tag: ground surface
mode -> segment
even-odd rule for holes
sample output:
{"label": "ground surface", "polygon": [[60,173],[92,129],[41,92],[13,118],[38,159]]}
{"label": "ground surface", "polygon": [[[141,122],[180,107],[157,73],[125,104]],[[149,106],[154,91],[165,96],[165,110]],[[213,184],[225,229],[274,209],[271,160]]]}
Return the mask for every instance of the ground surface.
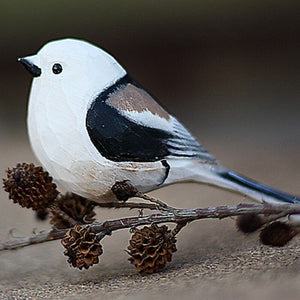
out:
{"label": "ground surface", "polygon": [[[104,253],[101,257],[101,263],[86,271],[80,271],[69,267],[63,254],[63,249],[58,241],[29,247],[15,251],[0,252],[0,299],[7,299],[82,299],[88,297],[92,299],[121,299],[126,298],[163,299],[179,299],[183,297],[207,299],[252,299],[256,297],[263,299],[296,299],[299,293],[300,269],[300,240],[294,240],[286,247],[277,250],[259,245],[257,234],[246,237],[236,231],[234,220],[229,219],[220,221],[214,220],[194,222],[178,235],[178,250],[165,270],[157,274],[142,277],[137,274],[135,268],[129,264],[125,250],[128,244],[129,234],[127,230],[117,232],[103,241]],[[252,148],[250,143],[242,143],[237,139],[238,150],[233,157],[231,152],[233,148],[231,144],[224,145],[221,154],[221,160],[227,159],[227,164],[243,172],[280,188],[299,194],[298,183],[299,179],[296,161],[298,156],[297,144],[286,145],[284,153],[270,142],[263,150],[259,147]],[[244,202],[243,197],[199,185],[181,184],[152,193],[175,207],[201,207]],[[5,192],[1,191],[0,240],[5,240],[30,235],[33,230],[37,231],[50,229],[47,224],[36,221],[30,211],[21,208],[9,201]],[[0,167],[3,177],[5,168],[13,166],[19,161],[35,161],[29,147],[25,136],[17,142],[12,138],[2,136],[6,143],[1,143],[1,150],[8,155],[0,157]],[[114,218],[121,215],[137,214],[137,212],[106,210],[97,210],[99,220]],[[212,135],[208,141],[214,149],[218,149],[218,137]],[[16,228],[10,236],[9,230]],[[258,140],[255,145],[259,145],[263,142]],[[242,154],[247,152],[247,158]]]}

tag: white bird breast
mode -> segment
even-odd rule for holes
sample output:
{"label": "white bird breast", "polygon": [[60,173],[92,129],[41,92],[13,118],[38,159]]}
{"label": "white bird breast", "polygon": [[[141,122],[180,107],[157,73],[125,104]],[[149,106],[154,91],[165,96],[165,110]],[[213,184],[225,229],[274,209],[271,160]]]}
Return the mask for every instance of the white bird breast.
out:
{"label": "white bird breast", "polygon": [[33,82],[30,95],[28,113],[28,128],[30,140],[33,150],[40,162],[53,177],[57,183],[67,189],[67,190],[96,201],[110,201],[115,200],[110,190],[113,185],[116,181],[128,180],[134,184],[139,189],[144,192],[154,189],[164,176],[165,171],[160,162],[141,163],[121,162],[114,162],[103,158],[91,142],[85,125],[85,121],[88,104],[84,99],[93,99],[95,92],[91,89],[84,89],[90,93],[83,93],[75,95],[61,86],[54,89],[44,87],[45,82],[44,78],[35,78]]}

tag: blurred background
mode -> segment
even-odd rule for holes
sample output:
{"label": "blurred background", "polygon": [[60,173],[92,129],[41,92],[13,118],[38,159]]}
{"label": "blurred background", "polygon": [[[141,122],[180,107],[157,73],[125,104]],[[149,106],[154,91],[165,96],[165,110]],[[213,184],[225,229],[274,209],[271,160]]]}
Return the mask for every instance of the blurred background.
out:
{"label": "blurred background", "polygon": [[[102,47],[115,56],[138,82],[154,95],[194,133],[206,147],[220,159],[231,164],[241,144],[250,144],[242,154],[245,158],[258,150],[257,156],[266,155],[274,147],[282,152],[283,157],[292,153],[285,153],[287,147],[299,150],[299,109],[300,105],[299,80],[299,42],[300,38],[299,1],[207,1],[71,1],[12,1],[0,1],[0,51],[1,55],[0,84],[0,124],[1,150],[7,138],[27,139],[25,122],[27,101],[31,78],[17,62],[18,57],[33,54],[47,41],[67,37],[74,37],[87,40]],[[225,147],[231,147],[228,154],[219,147],[219,143]],[[258,163],[265,164],[260,158]]]}
{"label": "blurred background", "polygon": [[[17,62],[17,58],[35,53],[42,45],[51,40],[67,37],[74,37],[90,41],[113,54],[135,79],[186,125],[205,147],[227,166],[256,179],[291,193],[300,194],[299,183],[300,118],[299,53],[300,38],[299,1],[231,1],[190,1],[186,0],[146,1],[137,0],[125,1],[19,1],[0,1],[0,158],[0,173],[5,176],[4,170],[20,161],[36,162],[29,146],[26,129],[26,109],[31,77]],[[154,192],[176,206],[195,206],[231,203],[244,200],[239,195],[235,198],[229,194],[191,185],[183,185]],[[32,228],[35,221],[31,212],[17,207],[8,201],[5,193],[1,191],[0,224],[2,239],[10,227]],[[189,191],[189,203],[181,203]],[[199,204],[199,192],[202,200]]]}

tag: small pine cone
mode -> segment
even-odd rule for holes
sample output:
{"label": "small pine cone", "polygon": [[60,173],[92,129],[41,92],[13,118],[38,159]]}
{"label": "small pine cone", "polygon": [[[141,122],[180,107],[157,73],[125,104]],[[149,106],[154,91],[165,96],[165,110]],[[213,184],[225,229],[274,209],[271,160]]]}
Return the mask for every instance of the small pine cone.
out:
{"label": "small pine cone", "polygon": [[135,232],[132,236],[131,240],[129,241],[128,252],[130,256],[129,261],[136,266],[137,270],[140,274],[151,274],[165,267],[166,263],[172,260],[172,254],[177,251],[176,246],[176,239],[166,225],[160,227],[154,224],[149,227],[145,226],[144,228],[140,229],[135,229]]}
{"label": "small pine cone", "polygon": [[268,225],[261,231],[260,236],[260,240],[262,244],[271,246],[276,247],[282,247],[285,245],[300,232],[290,225],[289,224],[278,221],[277,221]]}
{"label": "small pine cone", "polygon": [[96,234],[92,232],[91,227],[87,226],[83,227],[80,225],[75,225],[73,228],[67,231],[65,236],[61,242],[66,249],[63,254],[69,257],[67,261],[74,267],[80,269],[84,268],[87,269],[93,265],[99,263],[99,257],[103,252],[102,245],[98,242]]}
{"label": "small pine cone", "polygon": [[130,198],[135,197],[138,191],[138,190],[125,180],[126,181],[117,182],[113,185],[111,189],[119,201],[126,201]]}
{"label": "small pine cone", "polygon": [[241,215],[237,218],[236,225],[241,232],[246,233],[251,233],[256,231],[264,225],[263,218],[257,214],[251,213],[249,214]]}
{"label": "small pine cone", "polygon": [[[74,220],[79,222],[83,224],[89,224],[95,221],[95,214],[94,210],[93,210],[95,206],[93,202],[85,198],[71,193],[67,193],[67,194],[59,196],[56,201],[56,205],[64,212],[70,216]],[[72,225],[60,215],[55,213],[55,211],[51,211],[51,218],[50,223],[54,225],[59,229],[68,228],[72,227]]]}
{"label": "small pine cone", "polygon": [[34,210],[42,210],[48,207],[55,199],[59,193],[56,188],[56,184],[52,183],[52,177],[49,176],[48,172],[45,172],[42,167],[36,167],[32,164],[22,163],[23,164],[18,163],[16,167],[11,169],[7,169],[7,179],[3,179],[3,186],[5,190],[9,193],[9,198],[13,200],[15,203],[19,203],[22,207],[31,208]]}

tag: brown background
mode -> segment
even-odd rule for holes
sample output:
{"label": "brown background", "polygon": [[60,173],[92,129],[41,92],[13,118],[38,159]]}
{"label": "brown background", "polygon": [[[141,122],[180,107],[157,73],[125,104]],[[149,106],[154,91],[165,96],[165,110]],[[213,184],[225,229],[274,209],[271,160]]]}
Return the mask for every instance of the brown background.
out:
{"label": "brown background", "polygon": [[[88,40],[111,52],[127,69],[129,73],[187,126],[209,151],[226,165],[251,177],[295,194],[299,194],[300,105],[299,84],[299,1],[213,1],[130,1],[0,1],[0,173],[5,176],[4,170],[20,161],[36,161],[28,144],[25,122],[27,99],[31,78],[16,61],[17,57],[33,54],[47,41],[64,37],[75,37]],[[81,296],[122,298],[124,295],[139,298],[163,297],[168,298],[195,297],[201,295],[205,298],[259,297],[276,299],[287,295],[296,299],[299,279],[299,245],[297,240],[279,251],[259,246],[256,236],[246,239],[235,231],[233,220],[221,221],[204,221],[193,224],[180,234],[178,249],[173,261],[164,272],[148,277],[139,277],[126,260],[127,231],[117,233],[104,241],[105,251],[101,264],[86,272],[73,271],[65,264],[62,249],[58,242],[0,254],[0,297],[56,297]],[[191,207],[243,202],[242,197],[196,185],[179,185],[154,192],[158,196],[174,206]],[[48,225],[36,221],[31,213],[9,202],[5,193],[1,190],[0,219],[0,240],[10,239],[9,230],[17,227],[12,236],[24,236],[30,234],[34,228],[47,229]],[[128,215],[128,212],[99,211],[99,218],[113,218],[118,214]]]}

